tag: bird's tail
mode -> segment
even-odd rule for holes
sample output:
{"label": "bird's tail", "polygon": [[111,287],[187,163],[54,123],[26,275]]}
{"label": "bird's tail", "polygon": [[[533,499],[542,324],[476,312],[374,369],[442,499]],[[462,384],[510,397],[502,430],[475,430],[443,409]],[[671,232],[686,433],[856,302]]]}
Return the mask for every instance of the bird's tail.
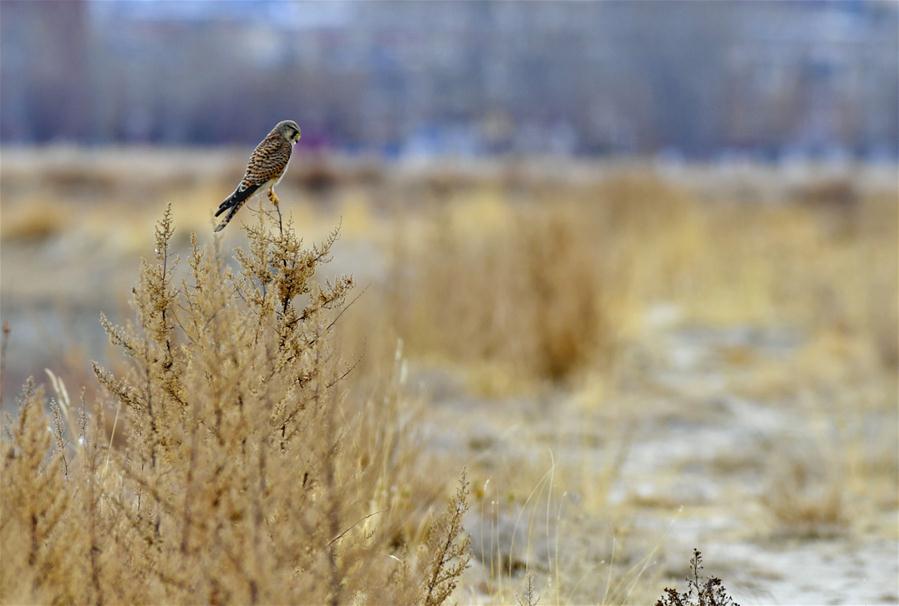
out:
{"label": "bird's tail", "polygon": [[238,211],[246,201],[259,187],[259,185],[250,185],[242,189],[239,187],[226,199],[221,203],[215,214],[216,218],[225,211],[229,211],[219,224],[215,227],[214,232],[220,232],[230,222]]}

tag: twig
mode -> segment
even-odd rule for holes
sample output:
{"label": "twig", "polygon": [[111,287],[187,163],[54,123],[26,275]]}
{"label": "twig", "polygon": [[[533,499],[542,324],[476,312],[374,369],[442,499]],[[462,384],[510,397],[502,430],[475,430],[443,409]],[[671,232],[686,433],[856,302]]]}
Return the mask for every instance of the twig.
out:
{"label": "twig", "polygon": [[326,388],[329,389],[335,385],[340,381],[346,377],[358,366],[359,362],[363,359],[364,355],[363,354],[339,376],[332,381],[327,384]]}
{"label": "twig", "polygon": [[112,450],[115,433],[120,409],[121,407],[121,402],[119,401],[117,402],[116,413],[114,419],[113,424],[110,435],[109,443],[107,448],[106,459],[104,465],[104,474],[107,469],[109,464],[110,454]]}
{"label": "twig", "polygon": [[279,232],[282,238],[284,234],[283,231],[282,214],[280,210],[280,205],[278,204],[274,204],[278,217],[278,222]]}
{"label": "twig", "polygon": [[328,542],[328,546],[330,546],[344,536],[359,524],[369,518],[384,512],[385,510],[379,510],[366,515],[360,518],[345,530],[336,536]]}
{"label": "twig", "polygon": [[321,333],[307,342],[305,346],[310,347],[316,343],[321,334],[327,334],[338,322],[343,314],[366,293],[370,286],[366,286],[359,294],[342,307],[338,314],[333,319],[325,328]]}

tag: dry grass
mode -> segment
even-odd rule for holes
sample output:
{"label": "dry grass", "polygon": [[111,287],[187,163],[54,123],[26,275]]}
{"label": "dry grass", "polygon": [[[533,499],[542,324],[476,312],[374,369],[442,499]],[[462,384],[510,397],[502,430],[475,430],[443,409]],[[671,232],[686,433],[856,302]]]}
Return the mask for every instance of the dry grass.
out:
{"label": "dry grass", "polygon": [[589,185],[544,186],[512,183],[509,192],[490,182],[479,190],[452,190],[417,214],[399,220],[387,301],[394,330],[408,342],[411,352],[475,370],[475,380],[488,388],[568,380],[584,371],[609,370],[639,332],[646,314],[658,303],[676,307],[689,320],[716,325],[748,324],[793,326],[814,335],[839,331],[842,339],[872,346],[888,369],[896,366],[896,205],[891,193],[863,194],[853,187],[852,214],[832,213],[830,202],[809,203],[818,189],[814,182],[805,186],[798,204],[760,205],[726,201],[706,203],[684,186],[640,172],[624,171]]}
{"label": "dry grass", "polygon": [[[57,526],[36,526],[38,570],[28,564],[31,540],[24,517],[0,530],[17,552],[1,594],[6,602],[95,595],[93,569],[106,601],[250,600],[307,593],[319,600],[426,602],[425,579],[442,580],[433,568],[465,540],[435,546],[433,528],[459,530],[435,500],[459,467],[468,467],[473,498],[463,522],[471,532],[471,563],[450,600],[504,603],[644,603],[659,597],[665,560],[693,545],[739,540],[746,549],[780,548],[822,537],[865,545],[870,535],[896,535],[897,208],[895,185],[860,175],[695,168],[515,165],[499,170],[464,164],[418,170],[317,159],[295,165],[282,186],[303,236],[326,243],[312,250],[248,213],[246,239],[235,229],[222,243],[243,247],[236,265],[214,250],[200,250],[197,273],[187,231],[208,231],[210,210],[229,187],[225,176],[241,169],[234,153],[209,158],[190,179],[171,165],[134,151],[147,168],[131,180],[89,159],[75,162],[91,176],[74,183],[62,158],[50,183],[31,180],[25,163],[4,163],[4,257],[34,264],[4,264],[4,297],[18,305],[59,295],[63,276],[110,275],[93,296],[115,298],[136,251],[150,250],[145,227],[158,205],[128,206],[145,187],[176,203],[180,227],[169,244],[189,262],[162,280],[157,259],[143,270],[132,328],[108,325],[121,350],[100,375],[112,391],[101,402],[88,391],[86,429],[78,429],[77,405],[26,423],[63,429],[63,450],[50,434],[39,467],[28,472],[62,500],[33,499],[33,513]],[[51,222],[32,260],[29,236],[10,235],[22,216]],[[60,221],[65,186],[80,200],[77,221]],[[331,266],[325,260],[336,215],[342,216],[342,237]],[[361,288],[344,291],[334,266],[352,269]],[[817,444],[821,456],[800,456],[786,447],[792,442]],[[724,517],[730,530],[697,539],[702,527]],[[660,532],[678,516],[689,518],[680,534]],[[282,452],[279,419],[296,424]],[[32,584],[48,566],[57,570],[44,587]],[[91,515],[100,549],[89,546]],[[79,244],[71,255],[41,254]],[[409,414],[410,394],[426,405]],[[741,399],[745,414],[731,411],[732,398]],[[266,486],[257,483],[262,451]],[[748,567],[734,566],[745,588]],[[424,426],[428,442],[411,439]],[[117,448],[107,449],[114,424]],[[430,592],[441,597],[451,582]]]}
{"label": "dry grass", "polygon": [[628,330],[633,304],[631,297],[638,250],[627,240],[644,227],[634,218],[643,215],[639,210],[624,218],[629,200],[607,205],[602,201],[556,200],[537,191],[534,199],[515,206],[488,190],[464,203],[449,203],[433,207],[424,218],[423,238],[419,226],[401,236],[400,245],[395,251],[390,286],[390,304],[395,313],[395,329],[418,355],[433,356],[444,362],[475,369],[474,381],[489,392],[532,386],[544,381],[565,382],[588,369],[609,366]]}
{"label": "dry grass", "polygon": [[[420,250],[407,250],[395,260],[394,305],[397,310],[397,331],[410,344],[410,350],[420,355],[432,354],[460,365],[481,364],[499,374],[493,381],[524,380],[564,380],[601,355],[611,355],[615,345],[610,308],[603,303],[603,289],[608,287],[601,278],[602,268],[593,263],[595,257],[589,234],[572,214],[529,208],[509,212],[508,224],[482,237],[465,239],[449,220],[439,216],[430,224],[433,235],[424,241]],[[483,381],[491,381],[485,372],[478,377]]]}
{"label": "dry grass", "polygon": [[4,215],[0,232],[0,237],[3,241],[15,244],[23,244],[38,243],[63,233],[70,218],[67,213],[61,211],[54,205],[48,205],[39,200],[24,200],[21,209],[4,209]]}
{"label": "dry grass", "polygon": [[835,461],[824,458],[819,454],[813,455],[814,450],[808,448],[803,452],[789,452],[771,463],[773,469],[767,476],[771,478],[762,498],[762,503],[769,515],[776,535],[808,539],[833,537],[849,532],[850,522],[846,501],[848,497],[843,472]]}
{"label": "dry grass", "polygon": [[334,349],[331,332],[353,281],[348,277],[325,283],[315,277],[327,260],[337,233],[312,248],[303,248],[291,227],[262,214],[258,225],[248,230],[249,247],[238,251],[239,271],[228,270],[218,250],[193,244],[188,261],[189,277],[179,283],[170,244],[175,227],[169,210],[157,225],[154,257],[143,264],[133,298],[134,320],[120,327],[104,319],[104,327],[120,353],[111,370],[93,366],[109,399],[74,406],[60,380],[53,378],[52,419],[45,416],[45,391],[29,382],[22,393],[18,422],[4,428],[0,539],[5,557],[0,579],[0,601],[7,603],[359,603],[443,604],[467,565],[467,543],[461,525],[468,493],[464,482],[444,515],[428,515],[430,500],[415,484],[417,462],[397,413],[398,400],[387,391],[363,400],[351,399],[341,383],[347,371]]}

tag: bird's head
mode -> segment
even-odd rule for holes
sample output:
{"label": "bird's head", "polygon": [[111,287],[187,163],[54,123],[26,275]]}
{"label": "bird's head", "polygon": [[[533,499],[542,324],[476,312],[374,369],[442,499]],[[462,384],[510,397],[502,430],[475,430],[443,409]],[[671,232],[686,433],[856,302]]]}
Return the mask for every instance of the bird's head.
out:
{"label": "bird's head", "polygon": [[275,125],[272,132],[276,132],[282,135],[286,140],[292,144],[298,142],[301,137],[301,132],[300,128],[296,122],[292,120],[284,120]]}

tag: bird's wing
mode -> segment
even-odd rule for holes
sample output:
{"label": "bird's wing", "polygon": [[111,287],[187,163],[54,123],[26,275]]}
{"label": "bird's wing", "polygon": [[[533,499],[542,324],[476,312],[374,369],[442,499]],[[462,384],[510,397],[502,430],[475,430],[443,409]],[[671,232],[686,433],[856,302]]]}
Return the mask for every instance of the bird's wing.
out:
{"label": "bird's wing", "polygon": [[289,161],[292,147],[289,142],[276,132],[266,137],[256,148],[250,158],[244,178],[241,185],[260,185],[281,176]]}

